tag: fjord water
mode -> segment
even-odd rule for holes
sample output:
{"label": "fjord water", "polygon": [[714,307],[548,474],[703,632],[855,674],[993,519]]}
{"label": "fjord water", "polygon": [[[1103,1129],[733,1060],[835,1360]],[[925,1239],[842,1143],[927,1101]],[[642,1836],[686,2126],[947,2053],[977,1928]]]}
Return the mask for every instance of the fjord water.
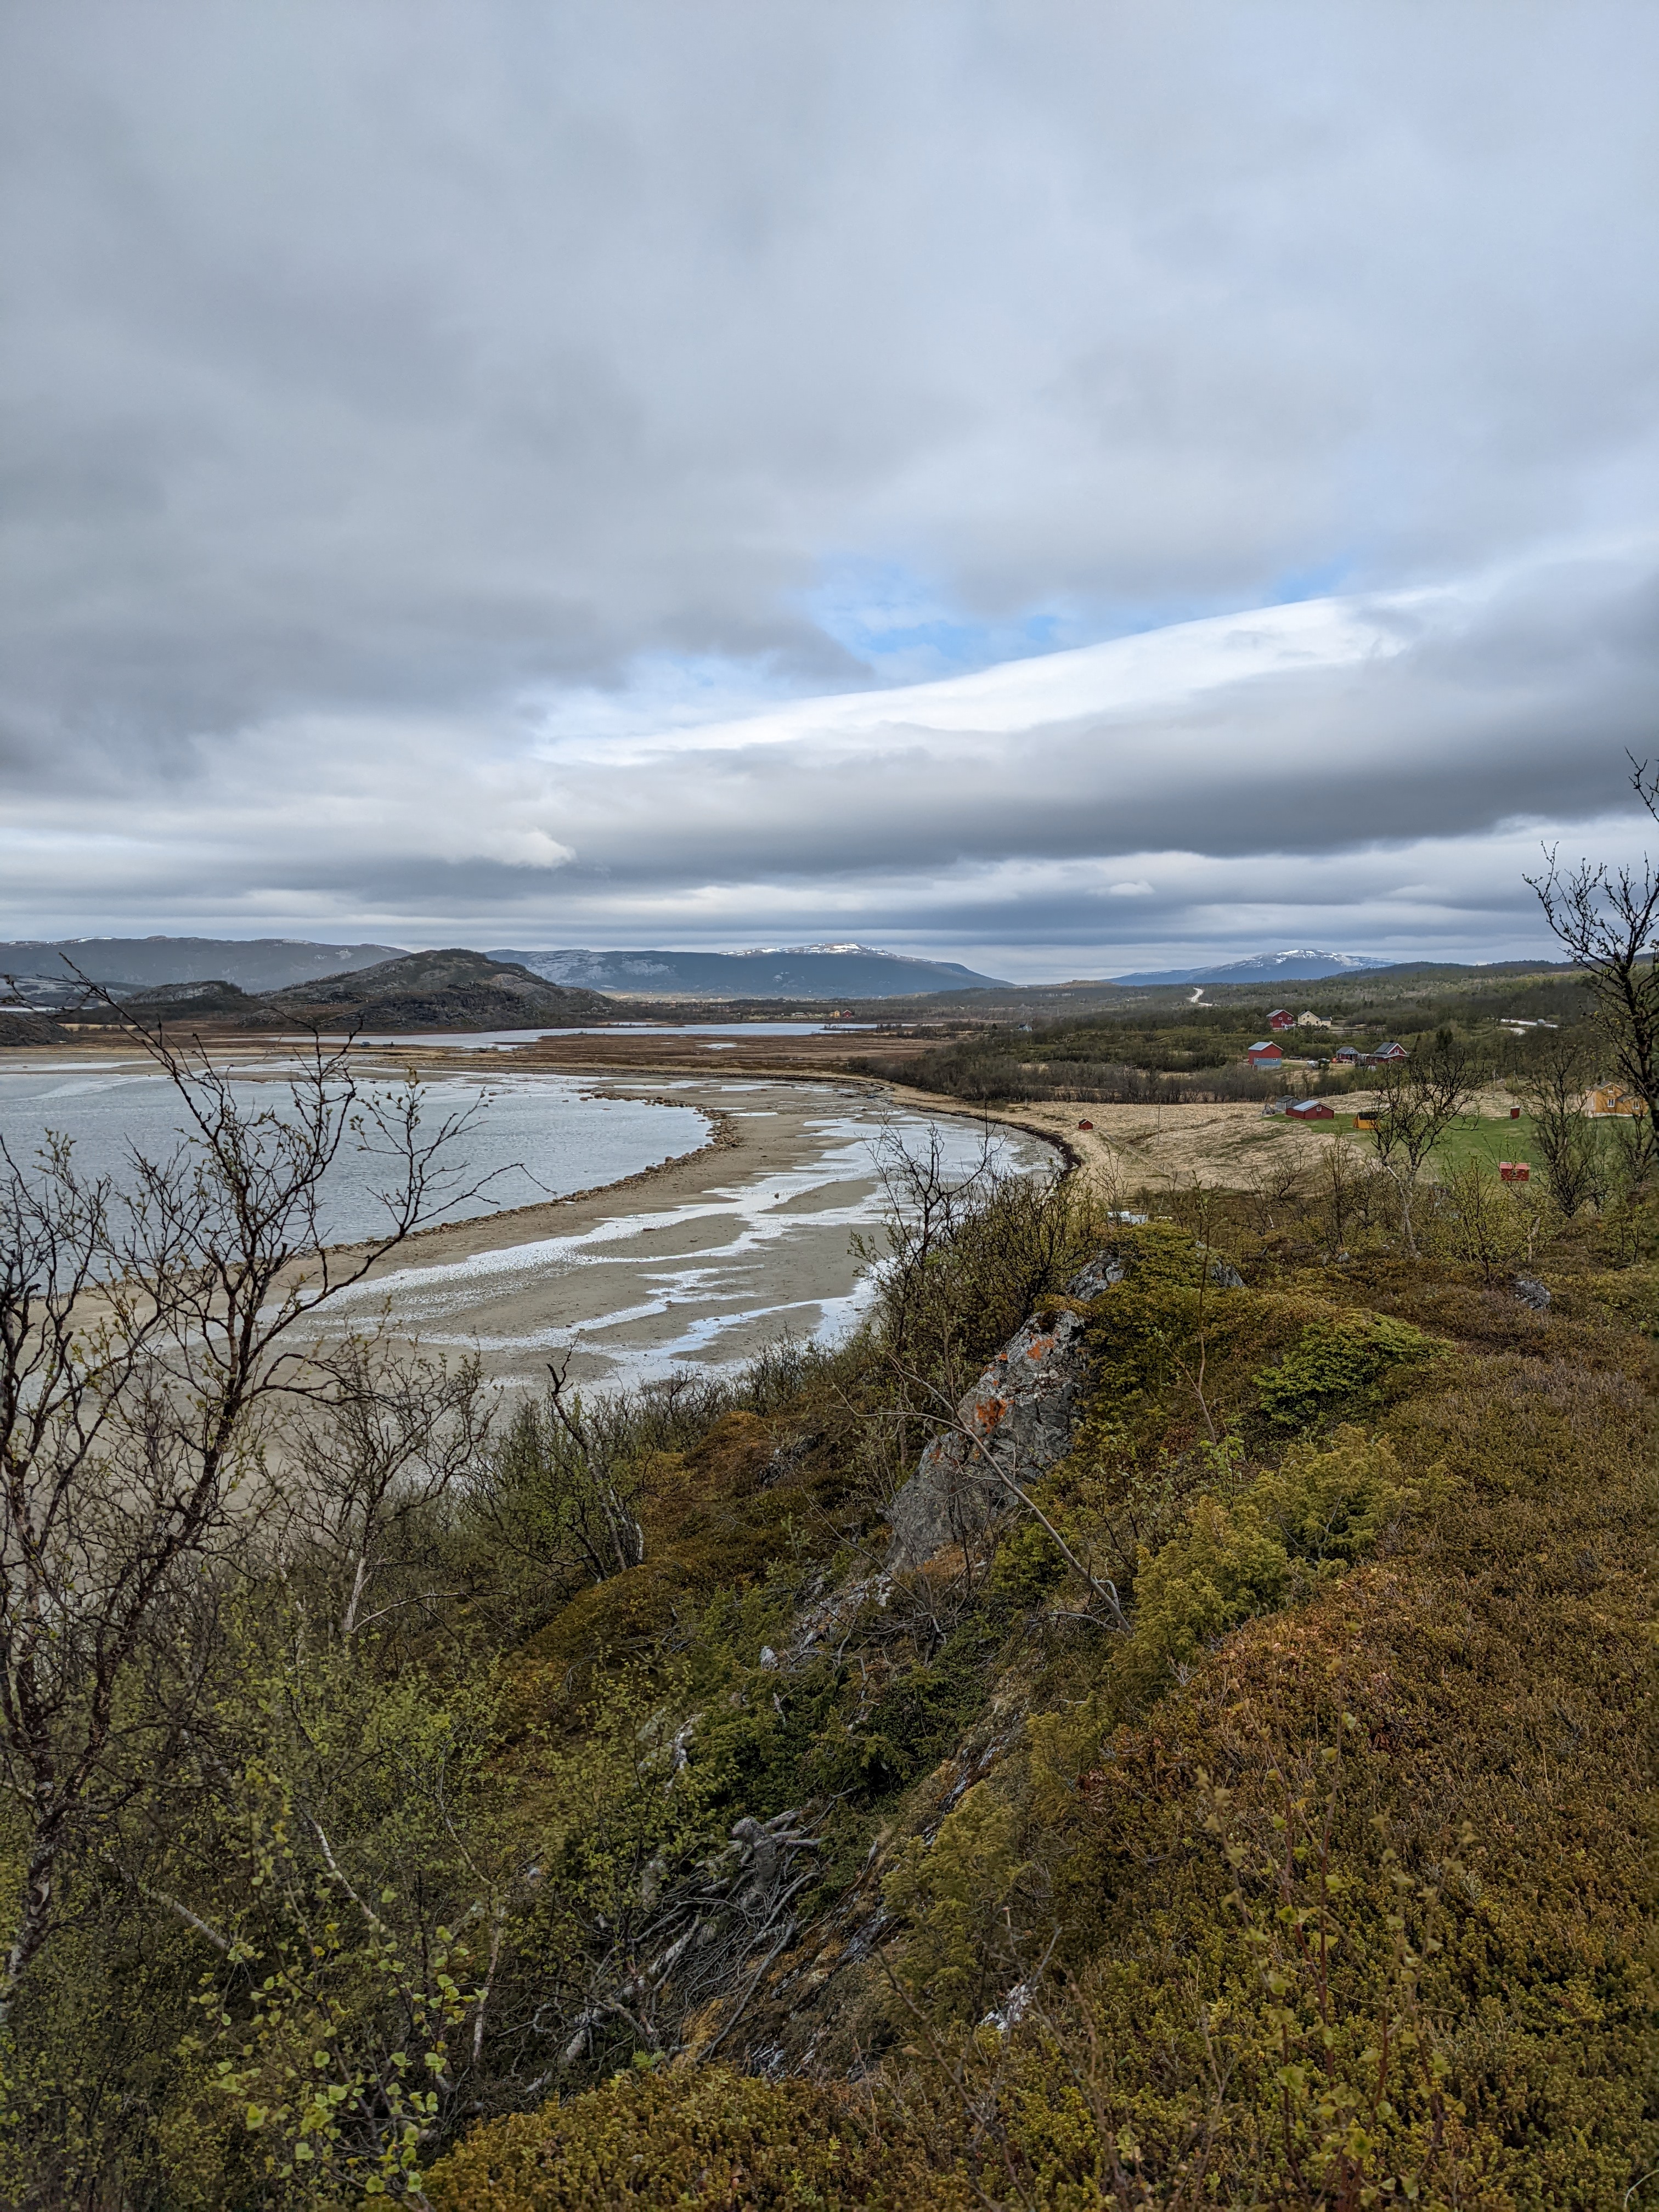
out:
{"label": "fjord water", "polygon": [[[1052,1160],[1047,1147],[1011,1129],[993,1133],[963,1118],[894,1109],[882,1097],[834,1085],[667,1078],[662,1087],[685,1103],[630,1097],[611,1079],[448,1071],[420,1085],[423,1125],[473,1109],[434,1222],[456,1224],[339,1299],[319,1323],[324,1335],[386,1322],[435,1350],[477,1355],[490,1379],[516,1389],[540,1387],[549,1355],[569,1358],[580,1381],[637,1385],[691,1367],[732,1368],[787,1334],[827,1345],[856,1325],[876,1287],[852,1240],[877,1232],[890,1196],[883,1170],[898,1152],[936,1158],[952,1179],[973,1173],[988,1140],[1004,1172],[1030,1172]],[[127,1182],[132,1152],[166,1158],[185,1140],[185,1113],[170,1084],[139,1062],[59,1061],[0,1068],[0,1139],[26,1168],[51,1130],[70,1139],[82,1170]],[[386,1224],[374,1193],[395,1179],[395,1162],[349,1137],[324,1186],[324,1236],[338,1243],[369,1237]],[[708,1154],[672,1182],[608,1190],[641,1170],[700,1151],[716,1113],[744,1133],[736,1150]],[[245,1109],[292,1112],[291,1094],[273,1062],[226,1069]],[[492,1222],[489,1217],[575,1192],[594,1193],[566,1215]],[[362,1089],[395,1097],[399,1086],[390,1068]]]}
{"label": "fjord water", "polygon": [[[456,1220],[495,1213],[614,1182],[697,1148],[708,1137],[708,1121],[691,1107],[623,1097],[594,1097],[568,1078],[502,1076],[486,1080],[445,1077],[420,1085],[422,1128],[431,1133],[445,1117],[471,1110],[473,1118],[453,1149],[453,1166],[432,1218]],[[28,1171],[50,1130],[72,1140],[76,1164],[85,1174],[126,1181],[132,1153],[165,1159],[185,1139],[187,1117],[167,1079],[143,1066],[59,1062],[0,1071],[0,1136],[18,1164]],[[349,1133],[324,1185],[324,1231],[331,1242],[370,1237],[385,1225],[386,1213],[374,1194],[396,1178],[397,1168],[368,1129],[361,1139]],[[292,1112],[291,1094],[275,1069],[233,1084],[236,1101],[246,1111]],[[398,1086],[395,1079],[363,1085],[371,1093],[395,1097]]]}

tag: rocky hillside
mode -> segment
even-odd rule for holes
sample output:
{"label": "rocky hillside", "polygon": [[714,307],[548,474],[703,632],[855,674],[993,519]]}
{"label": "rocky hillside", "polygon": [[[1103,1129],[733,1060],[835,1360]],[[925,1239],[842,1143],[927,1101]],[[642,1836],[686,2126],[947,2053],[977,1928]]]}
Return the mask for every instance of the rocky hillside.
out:
{"label": "rocky hillside", "polygon": [[1378,1170],[1259,1192],[1191,1188],[1110,1213],[1079,1176],[953,1195],[918,1169],[860,1334],[834,1349],[786,1341],[742,1375],[489,1407],[472,1370],[360,1342],[298,1399],[279,1482],[225,1528],[122,1680],[125,1736],[64,1885],[76,1913],[33,1966],[9,2021],[3,2203],[323,2212],[382,2199],[444,2212],[1237,2212],[1413,2203],[1441,2212],[1589,2212],[1634,2204],[1659,2160],[1650,1831],[1659,1203],[1638,1188],[1570,1216],[1492,1178],[1420,1212],[1413,1249]]}
{"label": "rocky hillside", "polygon": [[[536,1759],[571,1937],[560,2000],[535,1981],[553,2102],[465,2138],[427,2184],[441,2210],[644,2203],[958,2208],[1418,2203],[1517,2209],[1613,2203],[1653,2160],[1640,1802],[1656,1372],[1651,1345],[1622,1317],[1652,1279],[1630,1239],[1557,1251],[1553,1297],[1445,1255],[1411,1265],[1377,1236],[1363,1255],[1322,1239],[1316,1206],[1291,1238],[1239,1200],[1230,1220],[1154,1223],[1095,1242],[1085,1215],[975,1225],[890,1279],[878,1364],[756,1397],[654,1465],[639,1563],[599,1579],[556,1615],[513,1662],[527,1720],[586,1730],[580,1779]],[[636,1686],[631,1710],[587,1670],[603,1653]]]}

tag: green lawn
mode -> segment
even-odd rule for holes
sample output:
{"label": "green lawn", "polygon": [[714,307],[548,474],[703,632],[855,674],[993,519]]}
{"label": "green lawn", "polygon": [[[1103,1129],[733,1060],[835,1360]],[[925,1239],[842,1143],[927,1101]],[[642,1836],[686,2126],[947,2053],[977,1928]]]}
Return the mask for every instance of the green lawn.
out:
{"label": "green lawn", "polygon": [[[1464,1115],[1453,1124],[1433,1156],[1431,1170],[1443,1176],[1460,1170],[1472,1158],[1489,1163],[1494,1173],[1500,1160],[1528,1161],[1536,1176],[1542,1173],[1542,1157],[1537,1146],[1531,1117],[1523,1113],[1517,1120],[1505,1115]],[[1279,1129],[1302,1129],[1327,1135],[1344,1135],[1369,1150],[1371,1143],[1369,1132],[1354,1132],[1354,1115],[1339,1112],[1334,1120],[1298,1123],[1277,1116],[1267,1125]]]}
{"label": "green lawn", "polygon": [[1533,1119],[1523,1112],[1520,1118],[1468,1116],[1459,1118],[1437,1149],[1435,1158],[1442,1174],[1462,1169],[1471,1158],[1480,1158],[1495,1168],[1500,1160],[1527,1161],[1539,1176],[1543,1173],[1543,1158],[1537,1145]]}

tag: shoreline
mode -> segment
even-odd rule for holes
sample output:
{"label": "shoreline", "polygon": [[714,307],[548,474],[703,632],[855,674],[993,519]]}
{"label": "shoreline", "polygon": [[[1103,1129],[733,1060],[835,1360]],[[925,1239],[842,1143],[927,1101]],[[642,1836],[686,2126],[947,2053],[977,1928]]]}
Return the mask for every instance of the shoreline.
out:
{"label": "shoreline", "polygon": [[[482,1066],[476,1052],[427,1046],[396,1060],[434,1080],[544,1074],[595,1085],[592,1096],[635,1098],[694,1109],[708,1126],[703,1143],[611,1181],[491,1212],[426,1224],[375,1260],[314,1318],[319,1340],[368,1329],[447,1355],[479,1358],[488,1378],[514,1390],[542,1388],[548,1356],[569,1356],[573,1380],[587,1387],[628,1387],[678,1371],[736,1367],[787,1334],[828,1342],[854,1324],[871,1293],[851,1241],[878,1225],[882,1203],[879,1149],[886,1131],[941,1127],[952,1170],[972,1165],[975,1127],[1004,1133],[1028,1164],[1033,1152],[1071,1167],[1078,1156],[1062,1133],[842,1069],[724,1053],[686,1063],[556,1066],[532,1048]],[[374,1240],[357,1237],[326,1248],[348,1271],[362,1261]],[[54,1047],[20,1052],[15,1066],[71,1058]],[[362,1077],[387,1062],[387,1047],[355,1055]],[[246,1039],[230,1045],[243,1073],[259,1075]],[[285,1050],[264,1041],[265,1074],[278,1079]],[[71,1055],[82,1062],[110,1054],[103,1040]],[[119,1058],[146,1056],[131,1043]]]}
{"label": "shoreline", "polygon": [[[623,1388],[690,1368],[732,1368],[788,1334],[823,1341],[853,1323],[869,1294],[851,1239],[878,1220],[881,1176],[876,1150],[890,1121],[915,1129],[929,1120],[965,1129],[988,1118],[894,1096],[893,1085],[796,1068],[765,1073],[726,1063],[690,1081],[679,1075],[669,1103],[694,1109],[710,1121],[710,1139],[696,1149],[593,1189],[419,1231],[378,1261],[331,1309],[327,1331],[361,1327],[371,1311],[398,1336],[480,1358],[489,1377],[514,1388],[539,1388],[549,1353],[568,1354],[574,1382]],[[1063,1159],[1066,1149],[1053,1133],[1016,1128],[994,1115],[992,1125]],[[611,1095],[647,1096],[652,1072],[610,1070]]]}
{"label": "shoreline", "polygon": [[[532,1227],[532,1218],[556,1213],[558,1210],[653,1183],[718,1152],[738,1149],[742,1140],[732,1115],[699,1105],[692,1109],[710,1121],[710,1133],[702,1145],[611,1181],[544,1199],[450,1222],[434,1222],[416,1228],[393,1249],[401,1253],[424,1241],[455,1231],[486,1224],[519,1223]],[[371,1248],[378,1240],[366,1238],[328,1245],[329,1252],[349,1254]],[[649,1097],[641,1103],[684,1107],[685,1100]]]}

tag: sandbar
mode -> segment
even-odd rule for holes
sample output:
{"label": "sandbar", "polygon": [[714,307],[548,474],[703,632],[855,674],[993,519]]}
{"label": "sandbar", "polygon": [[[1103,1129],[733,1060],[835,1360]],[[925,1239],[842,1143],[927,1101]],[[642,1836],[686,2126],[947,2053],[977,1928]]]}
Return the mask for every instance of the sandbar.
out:
{"label": "sandbar", "polygon": [[[660,1097],[697,1109],[710,1125],[703,1148],[599,1190],[425,1231],[376,1265],[361,1284],[325,1309],[329,1332],[378,1326],[438,1352],[477,1355],[487,1376],[514,1391],[541,1387],[551,1360],[588,1385],[630,1387],[692,1368],[737,1366],[785,1334],[825,1342],[854,1324],[872,1289],[853,1240],[878,1235],[884,1201],[880,1167],[884,1147],[926,1143],[928,1124],[937,1125],[947,1161],[965,1170],[980,1155],[979,1120],[902,1102],[864,1082],[747,1077],[726,1071],[693,1078],[589,1077],[595,1092]],[[1012,1127],[998,1134],[1010,1168],[1031,1168],[1054,1158],[1048,1146]]]}

